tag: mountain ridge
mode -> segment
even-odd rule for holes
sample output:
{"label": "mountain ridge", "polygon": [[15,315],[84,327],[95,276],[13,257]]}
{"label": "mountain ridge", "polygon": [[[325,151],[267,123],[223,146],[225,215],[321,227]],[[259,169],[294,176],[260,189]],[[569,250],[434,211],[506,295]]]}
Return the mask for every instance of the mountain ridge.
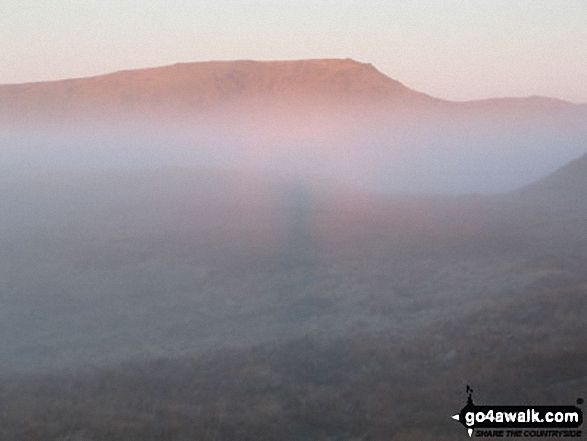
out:
{"label": "mountain ridge", "polygon": [[480,105],[485,104],[507,104],[521,102],[539,102],[562,105],[568,105],[582,107],[587,107],[587,103],[574,103],[570,101],[554,97],[539,95],[520,96],[514,97],[508,96],[458,100],[445,99],[411,89],[401,82],[382,73],[371,63],[359,62],[350,58],[317,58],[313,59],[285,60],[257,60],[249,59],[200,61],[190,62],[180,62],[157,66],[123,69],[91,75],[49,80],[29,81],[18,83],[1,83],[0,88],[6,88],[29,87],[33,86],[75,82],[100,79],[122,75],[160,71],[178,68],[205,66],[257,65],[267,65],[281,66],[300,64],[312,64],[351,65],[360,66],[366,69],[370,69],[390,81],[404,88],[439,101],[456,104],[462,104],[475,103]]}
{"label": "mountain ridge", "polygon": [[347,58],[268,61],[245,60],[185,62],[147,68],[122,70],[93,76],[47,81],[0,85],[0,121],[24,121],[41,119],[58,120],[109,118],[132,115],[169,116],[204,115],[216,112],[234,111],[234,115],[262,110],[269,113],[297,111],[303,113],[306,109],[319,108],[340,111],[357,109],[385,113],[407,110],[419,114],[481,113],[506,114],[517,116],[530,112],[557,112],[569,109],[583,111],[587,107],[548,97],[499,98],[465,101],[448,101],[414,90],[380,72],[372,65]]}
{"label": "mountain ridge", "polygon": [[0,115],[8,116],[18,114],[25,116],[37,116],[48,112],[54,115],[66,116],[80,112],[89,114],[93,110],[145,113],[165,113],[206,112],[221,107],[253,102],[262,107],[268,103],[277,103],[289,106],[323,103],[329,105],[411,105],[427,102],[442,101],[410,89],[399,82],[384,75],[371,65],[348,59],[280,61],[254,61],[250,60],[183,63],[136,70],[125,70],[89,77],[10,85],[0,85]]}
{"label": "mountain ridge", "polygon": [[511,193],[511,195],[517,201],[524,201],[528,203],[551,207],[558,209],[569,209],[573,211],[587,211],[587,206],[585,196],[587,193],[587,153],[585,153],[557,169],[550,174]]}

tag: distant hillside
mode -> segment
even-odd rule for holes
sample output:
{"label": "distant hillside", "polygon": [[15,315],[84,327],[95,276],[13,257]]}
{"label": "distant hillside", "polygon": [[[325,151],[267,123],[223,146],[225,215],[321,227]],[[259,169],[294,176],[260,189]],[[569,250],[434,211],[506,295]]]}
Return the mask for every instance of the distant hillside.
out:
{"label": "distant hillside", "polygon": [[252,168],[326,180],[331,179],[387,192],[434,193],[506,192],[541,178],[582,153],[587,141],[587,107],[545,97],[501,98],[464,102],[445,101],[413,90],[378,71],[374,66],[348,59],[323,59],[291,61],[218,61],[189,63],[112,73],[94,77],[0,86],[0,168],[58,168],[156,167],[170,165],[216,168]]}
{"label": "distant hillside", "polygon": [[528,202],[545,204],[549,204],[555,207],[566,207],[576,209],[583,209],[587,208],[587,153],[556,171],[550,175],[513,193],[514,196]]}
{"label": "distant hillside", "polygon": [[452,102],[441,100],[413,90],[379,72],[373,65],[346,59],[313,59],[292,61],[219,61],[184,63],[160,67],[121,71],[92,77],[33,83],[0,85],[0,121],[60,120],[75,121],[99,118],[117,118],[121,116],[191,116],[236,110],[241,114],[252,110],[296,112],[309,108],[334,109],[359,108],[363,110],[390,111],[410,109],[435,115],[457,113],[463,116],[516,116],[572,109],[584,113],[586,108],[558,100],[539,97],[494,99],[464,102]]}
{"label": "distant hillside", "polygon": [[442,102],[428,96],[411,90],[400,83],[385,76],[372,66],[347,59],[312,60],[264,62],[252,61],[228,61],[183,63],[161,67],[117,72],[93,77],[58,81],[0,86],[0,117],[20,119],[30,117],[49,116],[53,118],[79,116],[80,112],[95,115],[108,115],[112,112],[129,112],[150,114],[208,112],[230,106],[246,104],[266,105],[331,104],[339,106],[368,104],[402,106],[425,102]]}

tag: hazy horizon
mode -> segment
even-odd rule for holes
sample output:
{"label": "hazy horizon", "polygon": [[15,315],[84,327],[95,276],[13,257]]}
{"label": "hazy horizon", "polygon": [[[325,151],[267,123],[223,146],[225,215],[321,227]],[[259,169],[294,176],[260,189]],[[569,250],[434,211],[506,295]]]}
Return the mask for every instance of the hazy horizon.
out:
{"label": "hazy horizon", "polygon": [[[21,85],[82,79],[105,76],[115,73],[139,70],[152,69],[181,64],[241,61],[268,62],[284,62],[312,60],[346,60],[348,59],[362,63],[374,65],[376,69],[379,69],[376,64],[369,60],[359,60],[349,57],[330,58],[328,57],[312,57],[310,58],[276,58],[256,59],[246,58],[190,60],[170,62],[163,64],[153,64],[128,67],[122,66],[113,70],[100,71],[81,73],[77,75],[61,76],[54,77],[50,76],[18,81],[0,83],[1,86]],[[409,80],[404,80],[387,74],[381,70],[379,71],[390,78],[399,82],[410,89],[419,92],[424,93],[434,98],[459,103],[463,103],[475,101],[496,100],[514,98],[532,98],[539,97],[564,101],[572,104],[587,105],[587,96],[584,98],[574,98],[571,96],[565,96],[547,93],[543,94],[529,90],[526,92],[513,92],[509,94],[502,93],[465,96],[461,96],[458,92],[456,95],[447,95],[433,91],[425,90],[411,85]]]}
{"label": "hazy horizon", "polygon": [[0,85],[91,76],[121,70],[159,66],[182,62],[248,59],[265,60],[321,58],[350,58],[373,64],[384,73],[412,88],[440,98],[460,101],[487,98],[517,96],[547,96],[579,103],[587,103],[587,83],[584,71],[587,60],[583,47],[587,37],[584,19],[587,14],[587,5],[579,0],[557,3],[544,0],[536,1],[424,1],[385,3],[373,1],[365,5],[352,1],[316,4],[309,2],[267,4],[260,0],[250,2],[246,8],[233,1],[168,4],[160,0],[144,1],[138,9],[134,5],[110,1],[73,5],[64,0],[58,0],[49,4],[26,1],[6,0],[0,6],[0,38],[3,42],[0,61],[4,68],[0,74]]}

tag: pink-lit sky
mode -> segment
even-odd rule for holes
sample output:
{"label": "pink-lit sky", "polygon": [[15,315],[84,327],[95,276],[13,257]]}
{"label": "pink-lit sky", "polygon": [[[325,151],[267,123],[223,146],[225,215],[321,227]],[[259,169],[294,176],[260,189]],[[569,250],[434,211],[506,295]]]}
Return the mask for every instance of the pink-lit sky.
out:
{"label": "pink-lit sky", "polygon": [[587,0],[335,0],[286,2],[266,0],[178,0],[171,2],[164,0],[1,0],[0,5],[0,83],[17,83],[93,75],[112,71],[192,61],[246,59],[350,58],[374,64],[379,70],[413,88],[440,97],[459,100],[501,96],[545,95],[577,102],[587,102]]}

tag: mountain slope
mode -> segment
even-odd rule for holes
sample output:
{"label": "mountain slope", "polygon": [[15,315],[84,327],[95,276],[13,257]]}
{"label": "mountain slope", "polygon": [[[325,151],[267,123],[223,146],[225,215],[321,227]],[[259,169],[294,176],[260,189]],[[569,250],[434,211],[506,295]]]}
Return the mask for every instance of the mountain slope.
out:
{"label": "mountain slope", "polygon": [[587,107],[542,97],[508,98],[463,102],[444,101],[412,90],[369,65],[347,59],[289,61],[230,61],[187,63],[154,68],[118,72],[94,77],[50,82],[0,86],[0,166],[8,167],[102,167],[153,167],[169,165],[263,169],[355,183],[394,192],[458,193],[463,192],[505,192],[536,180],[584,152],[587,139]]}
{"label": "mountain slope", "polygon": [[184,63],[161,67],[117,72],[95,77],[48,82],[0,86],[0,116],[22,118],[49,115],[53,117],[75,115],[79,112],[101,114],[108,112],[177,113],[209,111],[233,105],[255,102],[262,105],[275,104],[285,105],[319,103],[338,105],[376,104],[395,105],[412,105],[416,103],[440,101],[409,89],[400,83],[383,75],[372,66],[347,59],[342,59],[264,62],[250,61],[231,61]]}
{"label": "mountain slope", "polygon": [[216,112],[252,110],[298,112],[313,108],[342,110],[351,108],[372,111],[416,110],[419,114],[429,112],[434,115],[493,117],[505,118],[528,115],[532,117],[542,114],[564,114],[566,119],[569,110],[585,115],[586,107],[554,99],[539,97],[490,99],[464,102],[451,102],[435,98],[413,90],[379,72],[374,66],[349,59],[309,59],[292,61],[219,61],[184,63],[152,68],[121,71],[92,77],[33,83],[0,85],[0,121],[57,120],[71,120],[151,115],[156,117],[206,115]]}
{"label": "mountain slope", "polygon": [[513,193],[514,196],[526,202],[542,204],[547,204],[556,208],[570,208],[574,210],[587,210],[587,153],[572,161],[548,176]]}

